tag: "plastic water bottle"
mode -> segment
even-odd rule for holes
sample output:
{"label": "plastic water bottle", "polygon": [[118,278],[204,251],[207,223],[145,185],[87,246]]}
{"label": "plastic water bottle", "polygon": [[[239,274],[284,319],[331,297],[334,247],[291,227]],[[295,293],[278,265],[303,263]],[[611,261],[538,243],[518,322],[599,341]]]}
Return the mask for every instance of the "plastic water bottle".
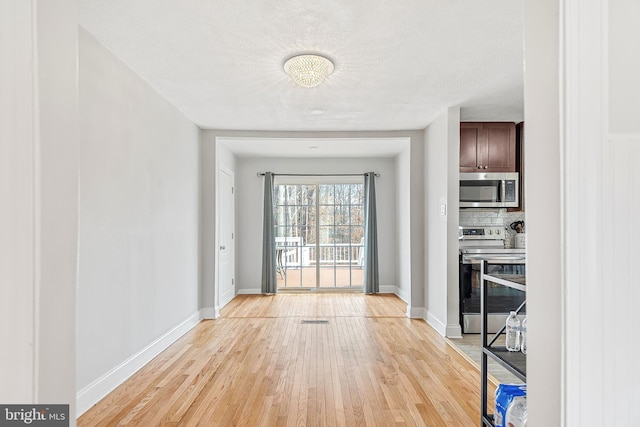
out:
{"label": "plastic water bottle", "polygon": [[494,420],[494,425],[497,427],[507,427],[506,421],[507,411],[515,397],[522,397],[526,396],[526,384],[499,384],[496,390],[495,397]]}
{"label": "plastic water bottle", "polygon": [[506,321],[506,341],[505,345],[507,350],[510,351],[516,352],[520,350],[520,337],[521,323],[518,317],[516,312],[512,311]]}
{"label": "plastic water bottle", "polygon": [[525,427],[527,418],[527,413],[526,396],[517,396],[513,398],[506,412],[505,421],[505,427]]}
{"label": "plastic water bottle", "polygon": [[527,354],[527,318],[525,317],[522,322],[521,325],[521,350],[523,354]]}

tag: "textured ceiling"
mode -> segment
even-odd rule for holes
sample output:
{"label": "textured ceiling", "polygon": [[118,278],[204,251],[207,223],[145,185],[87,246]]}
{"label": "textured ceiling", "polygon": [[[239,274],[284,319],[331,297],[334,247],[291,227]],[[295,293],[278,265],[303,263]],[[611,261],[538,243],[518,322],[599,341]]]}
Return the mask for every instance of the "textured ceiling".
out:
{"label": "textured ceiling", "polygon": [[328,158],[337,157],[341,158],[360,157],[394,157],[403,151],[409,148],[409,137],[387,138],[301,138],[289,137],[285,138],[251,137],[222,137],[217,140],[223,143],[239,157],[265,157],[288,158]]}
{"label": "textured ceiling", "polygon": [[[523,0],[330,0],[308,1],[283,0],[79,0],[80,24],[202,129],[343,131],[423,129],[447,107],[460,106],[462,120],[522,121],[523,117]],[[283,60],[299,52],[318,52],[335,61],[335,71],[322,85],[309,89],[296,86],[282,69]],[[312,110],[322,110],[323,114],[312,114]]]}

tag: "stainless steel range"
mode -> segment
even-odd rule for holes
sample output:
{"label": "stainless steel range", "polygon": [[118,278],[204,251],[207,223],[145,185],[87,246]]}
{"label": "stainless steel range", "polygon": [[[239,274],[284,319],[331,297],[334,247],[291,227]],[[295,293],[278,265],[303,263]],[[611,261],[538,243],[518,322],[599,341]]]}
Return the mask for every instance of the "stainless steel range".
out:
{"label": "stainless steel range", "polygon": [[[501,227],[472,227],[460,226],[459,231],[460,275],[460,322],[463,333],[480,333],[480,263],[487,259],[490,263],[488,273],[519,274],[525,274],[526,250],[520,249],[504,248],[505,229]],[[505,287],[488,288],[490,294],[488,310],[488,326],[489,332],[496,332],[503,326],[510,310],[520,305],[524,299],[522,293]]]}

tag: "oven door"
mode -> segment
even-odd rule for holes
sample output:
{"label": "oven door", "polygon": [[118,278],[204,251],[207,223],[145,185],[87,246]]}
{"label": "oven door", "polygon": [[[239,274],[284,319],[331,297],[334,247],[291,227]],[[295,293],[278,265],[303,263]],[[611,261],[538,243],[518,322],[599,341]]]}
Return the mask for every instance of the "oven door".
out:
{"label": "oven door", "polygon": [[[481,282],[480,271],[480,263],[485,260],[491,261],[488,265],[488,274],[525,274],[524,256],[516,254],[465,254],[460,256],[460,322],[463,333],[480,333],[481,320],[480,309],[480,286]],[[514,289],[489,283],[487,291],[489,295],[487,308],[488,312],[488,328],[490,333],[495,333],[504,325],[510,311],[519,306],[525,299],[524,293]],[[526,308],[520,311],[522,315],[526,313]]]}

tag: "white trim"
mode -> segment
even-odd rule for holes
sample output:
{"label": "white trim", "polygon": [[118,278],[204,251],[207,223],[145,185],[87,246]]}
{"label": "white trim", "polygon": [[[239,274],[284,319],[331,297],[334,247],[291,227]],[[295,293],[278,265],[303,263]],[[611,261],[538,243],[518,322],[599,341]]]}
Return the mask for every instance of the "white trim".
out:
{"label": "white trim", "polygon": [[[406,293],[403,292],[401,293],[398,287],[391,285],[387,285],[385,286],[380,286],[379,293],[386,294],[395,294],[404,301],[407,302],[408,299]],[[253,288],[249,289],[238,289],[237,292],[238,295],[247,295],[262,294],[261,289],[257,288]],[[304,290],[312,292],[315,290],[312,288],[311,290],[306,289]]]}
{"label": "white trim", "polygon": [[[329,158],[340,157],[361,157],[361,152],[366,152],[369,158],[394,158],[410,144],[410,136],[380,136],[381,132],[373,132],[356,132],[356,134],[369,136],[343,137],[330,136],[320,137],[295,137],[296,132],[280,132],[278,136],[273,137],[261,136],[217,136],[215,141],[221,141],[236,157],[259,157],[294,158],[317,157],[317,153],[307,148],[311,145],[317,145],[324,156]],[[305,147],[302,151],[299,147]]]}
{"label": "white trim", "polygon": [[438,333],[444,337],[448,335],[446,333],[447,331],[447,326],[436,317],[432,312],[428,311],[427,312],[426,319],[425,319],[427,323],[435,329]]}
{"label": "white trim", "polygon": [[609,133],[608,135],[608,139],[611,140],[617,140],[622,141],[629,140],[634,141],[640,139],[640,133]]}
{"label": "white trim", "polygon": [[393,285],[387,285],[383,286],[379,286],[379,293],[386,294],[396,294],[397,296],[397,287]]}
{"label": "white trim", "polygon": [[409,304],[410,296],[410,295],[408,292],[404,291],[400,288],[396,286],[395,289],[395,295],[396,295],[406,303]]}
{"label": "white trim", "polygon": [[461,326],[458,324],[450,324],[446,326],[446,335],[444,335],[448,338],[462,338],[462,333]]}
{"label": "white trim", "polygon": [[213,307],[204,307],[199,310],[201,319],[215,319],[219,317],[219,310],[215,310],[217,309]]}
{"label": "white trim", "polygon": [[262,293],[260,288],[254,288],[250,289],[237,289],[237,294],[240,295],[242,294],[247,295],[251,295],[260,294]]}
{"label": "white trim", "polygon": [[[562,174],[562,286],[561,293],[563,297],[561,330],[562,342],[561,369],[563,382],[561,392],[562,425],[601,425],[610,420],[610,425],[625,425],[616,414],[619,403],[612,398],[613,394],[624,395],[625,386],[614,384],[615,374],[611,369],[620,358],[609,357],[610,351],[590,351],[594,348],[608,348],[609,339],[616,336],[610,322],[609,295],[617,295],[620,288],[615,281],[617,274],[611,274],[611,255],[616,255],[605,236],[611,230],[607,189],[609,154],[606,141],[608,104],[606,65],[608,61],[607,18],[608,2],[599,0],[565,0],[564,5],[564,68],[561,72],[563,107],[561,118],[563,155],[561,160]],[[620,195],[626,188],[615,188]],[[589,331],[589,336],[575,331]]]}
{"label": "white trim", "polygon": [[411,318],[412,319],[424,319],[427,312],[426,308],[424,307],[412,307],[408,305],[407,308],[407,317]]}
{"label": "white trim", "polygon": [[85,387],[76,393],[76,417],[80,416],[154,358],[200,322],[200,312],[195,312],[175,327],[164,334],[147,346]]}

